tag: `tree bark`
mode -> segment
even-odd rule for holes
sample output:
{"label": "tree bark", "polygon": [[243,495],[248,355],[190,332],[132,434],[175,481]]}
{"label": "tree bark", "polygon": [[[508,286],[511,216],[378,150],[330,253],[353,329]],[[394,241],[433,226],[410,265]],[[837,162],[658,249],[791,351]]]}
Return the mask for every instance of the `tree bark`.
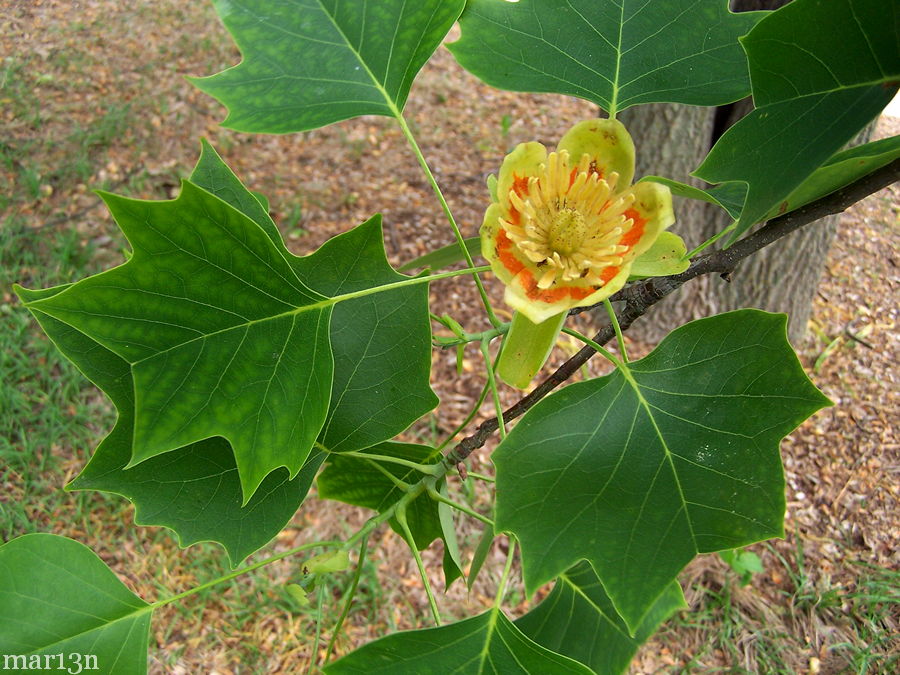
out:
{"label": "tree bark", "polygon": [[[714,109],[676,104],[648,104],[625,110],[618,117],[636,141],[636,177],[652,174],[667,177],[704,188],[704,183],[690,176],[690,172],[696,168],[709,151],[714,128]],[[700,278],[692,285],[681,288],[649,312],[646,320],[634,327],[633,334],[639,339],[656,342],[674,328],[694,319],[718,313],[717,287],[724,283],[720,279]],[[712,236],[721,225],[716,213],[719,208],[701,201],[673,197],[676,222],[671,229],[684,239],[689,250]]]}

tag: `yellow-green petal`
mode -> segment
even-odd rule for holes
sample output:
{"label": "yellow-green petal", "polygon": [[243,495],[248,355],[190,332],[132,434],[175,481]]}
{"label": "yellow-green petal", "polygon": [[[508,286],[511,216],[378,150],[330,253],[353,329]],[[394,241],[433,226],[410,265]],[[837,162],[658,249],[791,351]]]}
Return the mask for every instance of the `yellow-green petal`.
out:
{"label": "yellow-green petal", "polygon": [[529,177],[539,175],[541,171],[541,166],[547,161],[547,151],[544,145],[536,142],[528,142],[517,145],[515,149],[505,157],[500,169],[497,181],[497,197],[505,212],[510,210],[509,191],[516,188],[523,192]]}
{"label": "yellow-green petal", "polygon": [[625,190],[632,182],[635,169],[635,147],[630,135],[623,125],[616,120],[598,118],[580,122],[573,126],[563,137],[557,146],[557,150],[566,150],[575,164],[586,152],[596,163],[596,167],[601,173],[601,177],[606,178],[614,171],[619,175],[617,191]]}

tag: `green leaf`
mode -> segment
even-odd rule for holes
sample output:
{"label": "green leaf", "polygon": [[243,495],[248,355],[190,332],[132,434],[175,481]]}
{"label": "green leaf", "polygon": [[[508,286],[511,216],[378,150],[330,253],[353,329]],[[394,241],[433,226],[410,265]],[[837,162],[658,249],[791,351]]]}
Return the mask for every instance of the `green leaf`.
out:
{"label": "green leaf", "polygon": [[275,247],[289,260],[292,256],[284,244],[281,234],[268,212],[268,200],[262,195],[248,190],[205,138],[201,140],[201,152],[200,157],[190,176],[190,181],[229,204],[260,226]]}
{"label": "green leaf", "polygon": [[368,644],[324,668],[326,675],[344,675],[378,673],[389,673],[393,675],[479,675],[485,673],[554,675],[558,673],[592,673],[590,669],[566,657],[553,653],[524,636],[499,610],[490,610],[480,615],[457,623],[434,628],[396,633]]}
{"label": "green leaf", "polygon": [[[134,421],[134,391],[129,364],[123,359],[68,325],[38,310],[32,310],[42,328],[59,349],[90,380],[109,395],[119,413],[114,428],[98,447],[88,464],[67,488],[77,490],[95,489],[120,494],[135,503],[135,522],[140,525],[169,527],[177,534],[181,546],[209,540],[221,543],[235,565],[271,540],[291,518],[306,495],[325,455],[315,451],[294,480],[288,480],[286,471],[276,471],[268,476],[246,507],[242,507],[241,487],[233,452],[222,438],[207,439],[148,460],[130,469],[125,469],[132,456],[131,438]],[[19,290],[22,299],[27,302],[53,296],[66,286],[38,291]]]}
{"label": "green leaf", "polygon": [[621,0],[524,0],[514,3],[491,0],[469,0],[460,21],[463,36],[449,47],[462,66],[492,86],[518,91],[568,94],[597,103],[612,115],[641,103],[672,102],[709,106],[733,102],[749,94],[750,85],[745,58],[737,39],[748,32],[766,12],[730,13],[727,0],[649,0],[640,3]]}
{"label": "green leaf", "polygon": [[732,219],[737,220],[740,216],[741,210],[745,200],[747,191],[746,185],[738,183],[727,183],[707,189],[703,189],[664,177],[650,175],[642,178],[639,182],[646,181],[656,182],[669,187],[673,195],[707,202],[718,206],[726,211]]}
{"label": "green leaf", "polygon": [[[438,399],[430,388],[431,332],[428,314],[428,288],[424,284],[349,300],[337,306],[332,313],[330,336],[335,365],[329,413],[319,439],[332,451],[360,449],[390,439],[437,405]],[[289,253],[274,222],[208,143],[204,142],[200,159],[190,179],[236,208],[258,224],[287,259],[297,274],[314,290],[329,297],[408,279],[394,271],[388,262],[384,248],[381,218],[377,215],[350,231],[331,239],[310,256],[299,258]]]}
{"label": "green leaf", "polygon": [[840,189],[862,177],[886,165],[900,156],[900,135],[853,147],[837,153],[811,175],[797,188],[774,210],[768,214],[768,218],[792,211]]}
{"label": "green leaf", "polygon": [[26,303],[28,307],[63,321],[129,363],[134,384],[135,410],[131,465],[215,436],[225,437],[234,451],[245,504],[270,472],[284,465],[293,478],[303,466],[327,415],[333,368],[329,339],[329,324],[332,302],[307,287],[297,276],[287,259],[255,222],[205,190],[185,180],[179,199],[167,202],[149,202],[102,195],[135,252],[131,259],[121,266],[83,280],[50,297]]}
{"label": "green leaf", "polygon": [[[457,243],[453,243],[411,260],[397,269],[401,272],[422,268],[436,270],[441,269],[466,259]],[[470,255],[474,258],[481,255],[481,242],[480,237],[472,237],[464,240],[465,245]]]}
{"label": "green leaf", "polygon": [[677,574],[697,553],[732,548],[782,534],[785,503],[783,471],[778,450],[779,441],[812,413],[830,403],[809,381],[785,337],[786,317],[753,310],[741,310],[689,323],[669,334],[651,354],[605,377],[571,385],[543,400],[528,412],[493,453],[497,479],[496,530],[514,533],[521,542],[525,585],[530,594],[584,558],[589,561],[630,632],[634,631]]}
{"label": "green leaf", "polygon": [[483,532],[475,550],[467,581],[468,590],[471,591],[473,585],[485,562],[490,551],[495,535],[492,527],[488,525]]}
{"label": "green leaf", "polygon": [[582,562],[560,576],[549,595],[540,604],[514,623],[524,634],[552,651],[563,654],[589,666],[596,672],[610,675],[625,672],[638,648],[677,610],[687,607],[679,584],[673,581],[660,596],[640,624],[632,637],[603,588],[601,582],[588,563]]}
{"label": "green leaf", "polygon": [[[456,533],[453,508],[444,502],[437,502],[439,520],[441,527],[441,535],[444,545],[444,553],[442,563],[445,579],[445,589],[448,589],[455,580],[463,576],[462,570],[463,566]],[[441,496],[448,497],[448,491],[446,482],[442,482],[440,489]]]}
{"label": "green leaf", "polygon": [[749,584],[754,573],[762,573],[764,568],[760,559],[755,553],[742,549],[731,549],[718,552],[721,559],[729,565],[734,572],[740,576],[740,582],[742,586]]}
{"label": "green leaf", "polygon": [[350,560],[347,551],[341,550],[331,551],[315,556],[304,563],[304,574],[323,574],[344,571],[350,567]]}
{"label": "green leaf", "polygon": [[[40,655],[64,655],[69,672],[77,672],[70,655],[96,656],[96,671],[131,675],[146,673],[151,607],[126,588],[100,558],[83,545],[73,540],[51,534],[33,534],[20,537],[0,546],[0,654],[5,655],[14,672],[57,670],[57,660],[51,660],[52,668],[30,667],[43,660]],[[16,668],[18,655],[28,658],[28,667]]]}
{"label": "green leaf", "polygon": [[[405,496],[406,491],[397,481],[409,484],[417,482],[424,475],[412,468],[388,462],[343,455],[335,453],[329,455],[326,467],[317,480],[319,497],[372,509],[381,514]],[[418,549],[424,550],[436,539],[443,536],[437,503],[424,493],[414,499],[406,508],[407,521]],[[422,464],[435,465],[441,457],[431,446],[393,442],[386,442],[363,451],[362,454],[384,455]],[[403,529],[392,517],[389,522],[393,530],[400,536],[404,536]]]}
{"label": "green leaf", "polygon": [[894,96],[900,76],[900,52],[897,48],[897,27],[900,22],[900,5],[876,0],[796,0],[763,19],[742,41],[748,57],[756,109],[736,124],[722,136],[694,175],[713,183],[740,181],[749,189],[732,241],[775,209],[819,167],[861,130]]}
{"label": "green leaf", "polygon": [[[439,401],[430,386],[431,360],[431,330],[428,307],[428,284],[423,284],[393,289],[343,301],[335,307],[332,315],[330,339],[335,365],[329,411],[319,440],[332,452],[363,449],[394,437],[436,406]],[[352,230],[330,240],[309,257],[291,259],[294,268],[310,287],[326,296],[331,297],[410,279],[394,271],[386,260],[381,216],[377,215]]]}
{"label": "green leaf", "polygon": [[657,239],[651,247],[634,261],[631,268],[629,279],[640,279],[648,277],[678,274],[686,270],[690,265],[690,261],[685,257],[687,252],[685,244],[682,238],[674,233],[664,231],[660,233]]}
{"label": "green leaf", "polygon": [[193,79],[194,84],[223,103],[229,111],[223,125],[241,131],[259,133],[285,133],[307,130],[366,114],[399,116],[417,72],[436,49],[463,9],[464,0],[382,0],[366,3],[346,3],[339,0],[214,0],[216,10],[244,56],[240,64],[210,77]]}

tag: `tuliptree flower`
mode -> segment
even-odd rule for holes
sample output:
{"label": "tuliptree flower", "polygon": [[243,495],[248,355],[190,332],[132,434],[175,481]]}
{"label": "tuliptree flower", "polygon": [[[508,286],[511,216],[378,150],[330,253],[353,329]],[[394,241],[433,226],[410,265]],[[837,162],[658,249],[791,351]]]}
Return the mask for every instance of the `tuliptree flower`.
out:
{"label": "tuliptree flower", "polygon": [[633,261],[650,248],[660,233],[675,221],[668,187],[649,182],[630,185],[634,174],[634,144],[624,126],[616,120],[594,119],[578,123],[563,136],[554,153],[538,142],[520,143],[504,160],[495,184],[496,191],[481,228],[482,253],[505,286],[505,300],[516,312],[497,372],[507,383],[524,388],[546,360],[569,308],[596,304],[619,290],[627,282]]}

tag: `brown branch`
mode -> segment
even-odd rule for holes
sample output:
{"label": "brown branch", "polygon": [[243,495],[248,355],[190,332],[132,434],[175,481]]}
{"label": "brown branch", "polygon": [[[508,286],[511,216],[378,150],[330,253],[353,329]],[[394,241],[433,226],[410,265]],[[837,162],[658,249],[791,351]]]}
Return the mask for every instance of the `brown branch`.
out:
{"label": "brown branch", "polygon": [[[663,277],[654,277],[628,286],[610,298],[613,302],[624,301],[624,307],[616,314],[622,330],[626,330],[652,306],[693,278],[713,273],[729,275],[742,260],[800,228],[829,215],[841,213],[850,206],[900,179],[900,158],[881,168],[830,194],[789,213],[770,220],[760,229],[726,249],[704,255],[694,260],[684,273]],[[586,345],[531,391],[502,414],[506,421],[519,417],[558,386],[564,382],[598,352]],[[490,436],[498,429],[498,420],[494,416],[478,426],[475,432],[458,443],[447,457],[447,462],[455,464],[461,462],[476,449],[482,447]],[[613,325],[607,325],[592,338],[602,346],[615,336]]]}

